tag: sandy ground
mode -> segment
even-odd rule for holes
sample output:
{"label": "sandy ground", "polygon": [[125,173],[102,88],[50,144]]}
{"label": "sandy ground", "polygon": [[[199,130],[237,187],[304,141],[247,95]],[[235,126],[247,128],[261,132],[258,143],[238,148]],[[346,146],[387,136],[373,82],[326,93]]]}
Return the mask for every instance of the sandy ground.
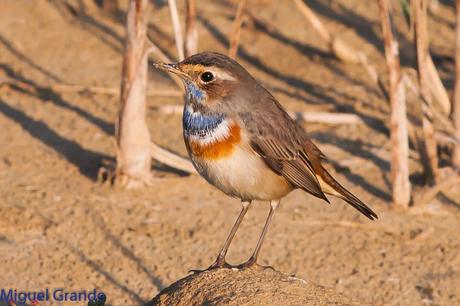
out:
{"label": "sandy ground", "polygon": [[[88,93],[62,93],[44,88],[46,84],[57,83],[118,87],[123,44],[123,19],[103,15],[90,1],[0,0],[0,78],[14,78],[30,85],[22,88],[1,86],[0,94],[0,287],[32,291],[61,287],[67,290],[97,289],[107,293],[109,305],[141,305],[169,284],[186,275],[188,270],[207,267],[214,259],[240,209],[239,201],[227,197],[196,176],[183,176],[160,165],[154,166],[155,184],[149,189],[128,191],[96,183],[99,165],[114,158],[113,125],[118,103],[118,97]],[[258,23],[248,23],[243,30],[239,59],[289,110],[354,112],[366,121],[363,126],[329,126],[306,123],[305,128],[330,159],[339,179],[378,213],[380,220],[371,222],[340,201],[334,200],[328,205],[302,192],[293,192],[282,203],[261,253],[261,263],[325,286],[371,305],[460,305],[460,217],[459,190],[455,185],[423,207],[415,205],[408,213],[390,209],[390,185],[388,135],[389,107],[362,67],[342,64],[330,56],[325,45],[292,4],[273,1],[251,1],[250,10],[260,19]],[[369,1],[353,0],[323,1],[311,0],[312,6],[330,29],[367,54],[380,72],[385,72],[379,26],[377,6]],[[233,1],[198,1],[200,49],[225,52],[235,7]],[[453,77],[454,14],[453,1],[439,1],[440,6],[431,19],[432,52],[446,84],[451,89]],[[155,105],[183,103],[177,98],[150,97],[148,118],[153,140],[185,156],[181,133],[181,119],[176,115],[164,115],[153,110]],[[254,203],[229,252],[230,263],[241,263],[250,255],[268,212],[267,203]],[[168,7],[160,5],[153,10],[150,31],[153,40],[171,57],[175,58]],[[404,65],[413,65],[409,31],[399,13],[396,17]],[[149,83],[152,88],[175,88],[172,80],[152,70]],[[417,153],[411,150],[411,170],[416,194],[420,193],[420,165]],[[179,0],[181,14],[185,10]]]}

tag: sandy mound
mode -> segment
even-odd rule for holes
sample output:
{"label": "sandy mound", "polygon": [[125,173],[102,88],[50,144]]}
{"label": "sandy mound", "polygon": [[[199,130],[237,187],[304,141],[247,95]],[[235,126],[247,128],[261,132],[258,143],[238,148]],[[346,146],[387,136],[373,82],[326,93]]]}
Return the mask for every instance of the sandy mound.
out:
{"label": "sandy mound", "polygon": [[162,305],[287,305],[348,305],[355,304],[347,297],[337,294],[332,290],[298,278],[288,276],[277,271],[267,268],[254,267],[249,269],[240,270],[236,269],[223,269],[213,270],[187,276],[161,291],[147,306]]}

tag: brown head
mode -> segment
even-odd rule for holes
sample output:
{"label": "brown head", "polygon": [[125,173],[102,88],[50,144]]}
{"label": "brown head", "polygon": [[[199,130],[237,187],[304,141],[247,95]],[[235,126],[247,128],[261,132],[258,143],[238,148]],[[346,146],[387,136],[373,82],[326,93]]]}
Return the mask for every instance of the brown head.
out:
{"label": "brown head", "polygon": [[255,91],[264,90],[246,70],[238,63],[234,60],[222,54],[211,52],[204,52],[192,56],[176,64],[165,64],[161,63],[155,64],[155,67],[175,74],[181,77],[184,83],[188,97],[193,102],[211,110],[237,110],[246,107],[250,104],[251,98],[255,96]]}

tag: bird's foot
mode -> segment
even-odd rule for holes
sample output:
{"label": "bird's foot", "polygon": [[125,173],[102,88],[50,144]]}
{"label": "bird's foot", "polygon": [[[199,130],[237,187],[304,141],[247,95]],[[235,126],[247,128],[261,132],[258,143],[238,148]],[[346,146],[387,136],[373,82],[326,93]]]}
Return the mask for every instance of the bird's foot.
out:
{"label": "bird's foot", "polygon": [[211,270],[224,268],[226,269],[230,269],[235,267],[229,264],[225,261],[225,258],[218,257],[214,263],[206,269],[202,270],[197,269],[195,270],[189,270],[189,273],[195,274]]}
{"label": "bird's foot", "polygon": [[270,269],[274,270],[275,269],[271,266],[264,266],[260,265],[257,263],[257,259],[253,257],[252,257],[247,261],[237,266],[238,269],[256,268],[261,269]]}

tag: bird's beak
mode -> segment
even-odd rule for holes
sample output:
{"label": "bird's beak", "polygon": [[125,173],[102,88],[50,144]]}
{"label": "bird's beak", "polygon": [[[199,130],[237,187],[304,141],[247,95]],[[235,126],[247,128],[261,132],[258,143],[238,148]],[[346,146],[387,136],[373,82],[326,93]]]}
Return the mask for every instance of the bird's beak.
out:
{"label": "bird's beak", "polygon": [[190,79],[190,76],[182,71],[180,69],[178,65],[179,64],[174,64],[158,63],[154,63],[153,66],[158,69],[161,70],[173,73],[183,78],[187,78]]}

